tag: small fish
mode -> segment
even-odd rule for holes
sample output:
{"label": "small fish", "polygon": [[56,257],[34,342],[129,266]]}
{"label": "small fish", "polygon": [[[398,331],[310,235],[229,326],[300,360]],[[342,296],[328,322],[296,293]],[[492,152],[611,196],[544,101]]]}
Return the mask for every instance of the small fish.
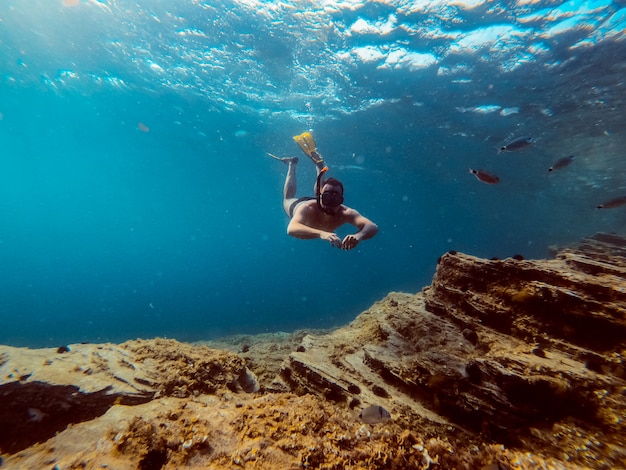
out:
{"label": "small fish", "polygon": [[571,154],[570,156],[562,158],[556,161],[548,170],[550,172],[562,169],[570,165],[573,161],[575,157]]}
{"label": "small fish", "polygon": [[615,208],[626,204],[626,196],[622,196],[624,197],[618,197],[607,201],[602,204],[597,206],[598,209]]}
{"label": "small fish", "polygon": [[469,173],[475,175],[478,180],[487,184],[497,184],[501,181],[498,176],[491,174],[482,170],[478,170],[469,168]]}
{"label": "small fish", "polygon": [[28,421],[34,423],[38,423],[42,421],[48,415],[37,408],[28,408],[27,411]]}
{"label": "small fish", "polygon": [[502,146],[498,149],[498,154],[506,151],[511,152],[520,150],[532,144],[532,137],[521,137],[514,139],[506,144]]}
{"label": "small fish", "polygon": [[391,419],[391,416],[389,412],[381,406],[376,405],[372,405],[362,410],[359,416],[365,424],[376,424]]}

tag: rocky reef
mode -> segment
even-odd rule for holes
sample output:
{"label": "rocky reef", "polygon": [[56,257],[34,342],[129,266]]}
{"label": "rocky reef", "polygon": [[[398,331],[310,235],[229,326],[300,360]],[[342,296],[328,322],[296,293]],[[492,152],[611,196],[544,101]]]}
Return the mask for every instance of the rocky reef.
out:
{"label": "rocky reef", "polygon": [[[441,257],[431,286],[416,294],[391,293],[344,327],[332,331],[235,337],[198,346],[162,339],[130,341],[122,344],[79,344],[53,349],[0,348],[0,447],[3,468],[97,469],[252,468],[446,468],[496,470],[519,468],[626,468],[626,366],[626,240],[615,235],[599,234],[557,252],[552,260],[525,260],[517,258],[487,260],[451,251]],[[372,404],[388,411],[392,419],[364,420],[359,414]]]}

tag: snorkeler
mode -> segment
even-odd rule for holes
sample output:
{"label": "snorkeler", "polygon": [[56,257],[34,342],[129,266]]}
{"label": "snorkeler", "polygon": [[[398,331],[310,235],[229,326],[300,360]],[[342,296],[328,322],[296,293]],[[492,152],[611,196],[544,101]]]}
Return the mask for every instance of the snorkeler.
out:
{"label": "snorkeler", "polygon": [[[316,147],[313,137],[309,132],[293,137],[302,150],[316,164],[317,176],[314,189],[316,197],[306,197],[296,198],[296,166],[298,161],[297,157],[280,158],[268,153],[271,157],[282,161],[289,166],[284,188],[283,203],[284,210],[291,219],[287,229],[288,235],[301,239],[322,239],[330,242],[331,246],[347,250],[354,249],[361,241],[374,237],[378,231],[378,226],[357,211],[343,204],[343,183],[333,178],[322,180],[322,176],[328,169]],[[342,240],[333,232],[344,224],[351,224],[359,229],[357,233],[347,235]]]}

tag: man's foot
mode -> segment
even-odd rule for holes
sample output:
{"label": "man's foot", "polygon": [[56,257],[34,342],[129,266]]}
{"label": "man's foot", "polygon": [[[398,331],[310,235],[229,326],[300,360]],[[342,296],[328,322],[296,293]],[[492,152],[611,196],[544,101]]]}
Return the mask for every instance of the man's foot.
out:
{"label": "man's foot", "polygon": [[298,158],[296,157],[278,157],[270,153],[267,153],[268,156],[275,159],[283,162],[287,164],[292,164],[290,163],[297,164],[298,162]]}
{"label": "man's foot", "polygon": [[285,158],[281,158],[280,160],[287,164],[297,164],[298,162],[298,157],[283,157]]}
{"label": "man's foot", "polygon": [[320,154],[315,151],[311,151],[309,155],[308,155],[311,160],[313,161],[316,166],[320,170],[326,166],[324,161]]}

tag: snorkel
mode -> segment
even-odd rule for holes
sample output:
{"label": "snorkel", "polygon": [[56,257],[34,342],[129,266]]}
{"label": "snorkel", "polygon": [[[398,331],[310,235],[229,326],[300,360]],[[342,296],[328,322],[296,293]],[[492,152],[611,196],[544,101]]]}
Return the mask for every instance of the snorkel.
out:
{"label": "snorkel", "polygon": [[323,207],[321,203],[321,179],[324,173],[325,173],[329,170],[328,166],[324,166],[326,167],[322,168],[317,176],[316,185],[316,200],[318,208],[323,212],[330,215],[334,215],[333,211],[330,210]]}
{"label": "snorkel", "polygon": [[[329,178],[322,182],[321,177],[328,170],[327,166],[323,167],[317,177],[315,193],[318,208],[323,212],[333,216],[337,214],[337,209],[344,202],[343,193],[343,186],[341,182],[333,178]],[[322,194],[322,186],[326,187],[328,185],[329,187]]]}

